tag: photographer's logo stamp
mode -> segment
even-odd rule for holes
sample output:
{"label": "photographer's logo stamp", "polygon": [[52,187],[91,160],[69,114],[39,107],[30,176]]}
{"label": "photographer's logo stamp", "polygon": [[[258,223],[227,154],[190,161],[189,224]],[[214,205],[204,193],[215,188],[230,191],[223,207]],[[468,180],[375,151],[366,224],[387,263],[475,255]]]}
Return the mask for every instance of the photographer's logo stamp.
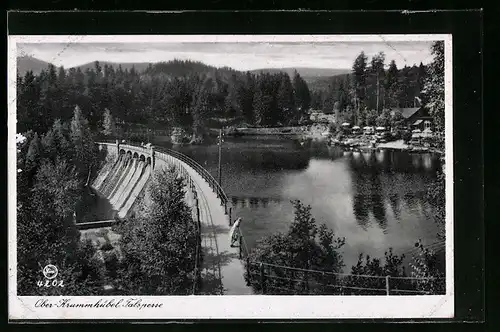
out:
{"label": "photographer's logo stamp", "polygon": [[63,280],[60,280],[56,279],[59,274],[59,270],[58,269],[55,265],[49,264],[42,269],[42,273],[45,279],[44,281],[40,280],[36,283],[40,287],[47,287],[45,288],[54,287],[64,287],[64,285]]}
{"label": "photographer's logo stamp", "polygon": [[52,279],[56,278],[58,274],[58,270],[56,266],[50,264],[45,266],[42,272],[46,279],[52,280]]}

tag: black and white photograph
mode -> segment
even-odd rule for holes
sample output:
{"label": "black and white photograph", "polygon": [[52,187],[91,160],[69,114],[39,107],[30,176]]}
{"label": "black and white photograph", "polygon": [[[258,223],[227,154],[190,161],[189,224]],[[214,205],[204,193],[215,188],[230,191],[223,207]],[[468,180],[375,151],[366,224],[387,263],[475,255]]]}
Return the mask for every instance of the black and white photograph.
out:
{"label": "black and white photograph", "polygon": [[[69,36],[9,36],[9,106],[9,308],[14,318],[226,318],[305,316],[337,317],[453,317],[453,181],[451,79],[451,37],[447,35],[271,35]],[[362,302],[366,313],[355,316]]]}

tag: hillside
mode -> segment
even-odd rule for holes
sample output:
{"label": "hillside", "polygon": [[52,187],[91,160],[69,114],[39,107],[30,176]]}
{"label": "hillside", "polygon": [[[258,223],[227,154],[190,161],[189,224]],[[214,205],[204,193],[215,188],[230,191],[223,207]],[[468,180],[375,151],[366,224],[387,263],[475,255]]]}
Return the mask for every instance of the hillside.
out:
{"label": "hillside", "polygon": [[[136,71],[141,72],[147,69],[150,64],[150,63],[145,62],[141,63],[118,63],[106,61],[99,61],[100,66],[104,68],[105,65],[112,66],[116,71],[121,64],[122,69],[125,70],[129,70],[133,68],[135,68]],[[76,68],[80,68],[83,72],[88,69],[94,69],[95,67],[95,61],[78,66],[74,67],[76,70]]]}
{"label": "hillside", "polygon": [[32,71],[34,75],[38,75],[41,71],[48,68],[49,64],[50,63],[35,58],[30,56],[24,56],[20,57],[17,57],[17,72],[20,76],[24,76],[27,72],[31,70]]}
{"label": "hillside", "polygon": [[[180,77],[192,74],[204,74],[210,77],[218,77],[227,83],[233,75],[239,77],[245,73],[226,67],[222,68],[218,68],[195,61],[189,61],[173,60],[167,62],[147,63],[149,62],[120,63],[105,61],[99,61],[100,67],[112,66],[116,71],[120,65],[124,71],[134,68],[137,72],[155,76],[156,75],[171,77]],[[273,74],[284,72],[288,73],[292,78],[296,69],[308,85],[311,91],[327,90],[329,85],[335,77],[344,76],[350,71],[347,69],[309,68],[267,68],[250,71],[255,74],[263,72]],[[44,69],[48,69],[49,63],[29,56],[25,56],[17,58],[18,73],[22,76],[30,69],[34,74],[38,74]],[[95,62],[90,62],[73,68],[79,68],[84,72],[88,69],[95,69]]]}
{"label": "hillside", "polygon": [[241,75],[242,73],[231,68],[226,67],[218,68],[205,64],[201,62],[185,60],[173,60],[166,62],[161,62],[153,64],[145,70],[144,74],[150,74],[154,75],[161,74],[176,77],[180,77],[193,74],[205,74],[214,77],[216,72],[218,76],[222,76],[225,80],[228,80],[232,74]]}
{"label": "hillside", "polygon": [[321,68],[297,67],[296,68],[291,67],[287,68],[265,68],[253,70],[250,72],[257,73],[264,72],[274,74],[272,73],[285,72],[292,78],[296,70],[304,79],[308,78],[309,79],[313,79],[319,77],[329,77],[350,72],[350,69],[343,69]]}
{"label": "hillside", "polygon": [[349,73],[342,73],[344,74],[340,74],[332,76],[326,77],[304,78],[304,79],[307,83],[310,90],[313,91],[325,91],[330,89],[330,85],[333,83],[334,79],[337,80],[344,80]]}
{"label": "hillside", "polygon": [[[120,65],[123,70],[129,71],[133,68],[138,72],[153,75],[159,75],[173,77],[179,77],[196,73],[213,77],[217,74],[220,78],[227,82],[234,75],[239,76],[244,73],[227,67],[222,68],[218,68],[194,61],[187,61],[174,60],[166,62],[149,63],[147,62],[121,63],[106,61],[99,61],[100,67],[108,66],[112,66],[116,71]],[[257,74],[263,72],[273,74],[284,72],[288,73],[292,78],[296,69],[306,82],[311,90],[325,90],[328,86],[334,76],[344,75],[350,71],[346,69],[314,68],[301,67],[303,68],[267,68],[252,70],[252,73]],[[32,70],[34,74],[38,74],[44,69],[48,68],[49,63],[29,56],[17,58],[18,73],[23,76],[27,71]],[[95,69],[95,62],[90,62],[73,68],[79,68],[84,72],[88,69]]]}

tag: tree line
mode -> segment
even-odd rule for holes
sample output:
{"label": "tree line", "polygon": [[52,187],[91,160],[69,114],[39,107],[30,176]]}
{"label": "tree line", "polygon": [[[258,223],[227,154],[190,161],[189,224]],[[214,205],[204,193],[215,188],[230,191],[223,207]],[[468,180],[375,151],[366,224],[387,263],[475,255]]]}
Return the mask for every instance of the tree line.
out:
{"label": "tree line", "polygon": [[[422,64],[398,68],[394,60],[392,59],[387,67],[385,54],[381,52],[373,56],[370,60],[362,50],[353,63],[352,70],[350,74],[336,76],[330,79],[328,87],[313,90],[311,94],[311,105],[313,109],[321,110],[327,113],[339,112],[343,121],[359,125],[381,125],[390,123],[390,114],[397,114],[391,122],[396,123],[402,119],[397,109],[419,106],[424,106],[428,108],[438,127],[442,129],[444,125],[444,42],[436,41],[431,46],[433,61],[427,65]],[[396,112],[389,112],[389,110],[396,110]]]}
{"label": "tree line", "polygon": [[416,103],[416,98],[421,96],[428,69],[422,62],[419,66],[405,66],[399,69],[393,59],[386,70],[385,56],[382,52],[372,57],[371,62],[368,64],[368,57],[362,51],[353,62],[352,73],[333,77],[330,81],[328,87],[314,91],[312,104],[315,109],[321,109],[329,112],[333,111],[335,102],[339,102],[339,108],[342,112],[348,108],[373,109],[379,112],[386,108],[398,108],[413,107]]}
{"label": "tree line", "polygon": [[251,125],[262,126],[274,126],[297,122],[309,108],[311,97],[307,84],[297,72],[292,79],[285,73],[270,74],[266,73],[255,74],[238,72],[228,68],[213,68],[198,62],[174,60],[169,62],[151,65],[141,73],[132,68],[130,70],[106,64],[102,66],[97,60],[92,68],[86,68],[84,72],[79,68],[71,68],[67,70],[62,67],[57,68],[50,64],[47,69],[35,76],[30,70],[22,77],[17,77],[17,106],[18,132],[23,132],[29,129],[44,134],[56,118],[64,122],[71,119],[73,109],[77,104],[94,132],[102,127],[103,113],[108,110],[118,125],[139,124],[153,128],[180,127],[202,135],[209,119],[232,118]]}
{"label": "tree line", "polygon": [[432,44],[431,49],[434,59],[430,64],[399,68],[393,59],[387,67],[384,53],[380,52],[369,59],[363,51],[354,60],[351,73],[332,77],[328,89],[311,89],[297,71],[291,79],[287,73],[245,73],[226,68],[211,67],[199,62],[174,60],[168,62],[152,64],[140,73],[133,67],[129,70],[96,61],[93,68],[71,68],[67,70],[50,65],[37,76],[29,71],[22,77],[17,77],[17,111],[19,132],[31,129],[37,132],[46,132],[56,118],[65,121],[71,119],[73,107],[78,104],[93,131],[102,126],[103,114],[107,108],[118,125],[139,124],[152,128],[180,127],[201,135],[212,119],[233,119],[235,123],[259,126],[295,125],[304,118],[310,108],[331,112],[338,111],[343,120],[360,125],[375,124],[377,118],[387,110],[426,104],[440,127],[444,126],[444,45],[441,40]]}

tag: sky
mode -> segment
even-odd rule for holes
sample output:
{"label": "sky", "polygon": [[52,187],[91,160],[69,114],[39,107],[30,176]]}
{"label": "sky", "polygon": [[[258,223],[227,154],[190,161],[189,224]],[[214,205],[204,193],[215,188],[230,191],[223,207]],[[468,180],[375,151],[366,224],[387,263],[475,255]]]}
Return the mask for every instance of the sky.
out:
{"label": "sky", "polygon": [[433,60],[430,51],[431,41],[392,42],[371,42],[323,42],[319,43],[287,42],[254,42],[178,43],[28,43],[18,44],[18,56],[28,55],[52,63],[57,66],[72,67],[95,61],[126,62],[154,62],[167,61],[175,59],[199,61],[217,67],[227,66],[242,71],[264,68],[306,67],[313,68],[349,69],[358,54],[363,50],[370,61],[371,57],[379,52],[385,52],[387,65],[391,60],[395,60],[398,67],[429,62]]}

